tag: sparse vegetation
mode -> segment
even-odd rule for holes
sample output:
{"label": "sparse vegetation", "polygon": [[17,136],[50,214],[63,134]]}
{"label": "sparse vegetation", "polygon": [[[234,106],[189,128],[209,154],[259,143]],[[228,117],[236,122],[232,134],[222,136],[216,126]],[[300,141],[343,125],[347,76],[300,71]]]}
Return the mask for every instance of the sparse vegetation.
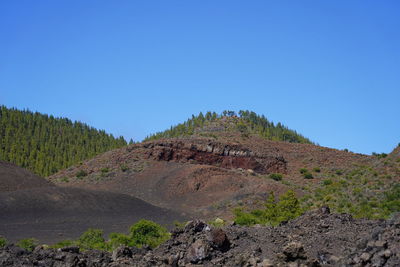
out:
{"label": "sparse vegetation", "polygon": [[76,177],[80,179],[81,179],[86,176],[87,176],[87,172],[83,170],[80,170],[76,173]]}
{"label": "sparse vegetation", "polygon": [[101,168],[100,170],[103,175],[107,174],[110,170],[108,167],[104,167],[106,168]]}
{"label": "sparse vegetation", "polygon": [[386,153],[380,153],[372,152],[372,155],[380,159],[385,158],[388,156]]}
{"label": "sparse vegetation", "polygon": [[251,134],[257,135],[269,140],[280,141],[284,141],[296,143],[312,143],[310,140],[299,134],[295,131],[288,128],[280,123],[275,124],[271,122],[264,116],[260,116],[253,112],[245,110],[242,110],[237,113],[233,111],[224,111],[220,114],[213,112],[208,112],[204,115],[201,111],[197,116],[192,115],[192,118],[183,123],[176,125],[165,131],[156,133],[147,137],[144,141],[154,140],[162,138],[169,138],[195,135],[197,129],[201,129],[213,123],[216,124],[220,123],[224,125],[223,121],[229,120],[234,127],[226,129],[222,126],[221,129],[230,130],[235,130],[241,133],[242,137],[247,137]]}
{"label": "sparse vegetation", "polygon": [[303,175],[305,179],[313,179],[314,178],[312,174],[308,172],[306,173],[303,174]]}
{"label": "sparse vegetation", "polygon": [[132,239],[133,245],[140,248],[144,245],[147,245],[153,248],[158,246],[162,243],[169,239],[170,235],[167,230],[163,227],[151,221],[142,219],[131,227],[129,237]]}
{"label": "sparse vegetation", "polygon": [[265,204],[265,209],[259,209],[253,210],[249,212],[245,212],[242,208],[238,208],[234,210],[235,217],[234,222],[240,225],[253,225],[258,224],[276,226],[282,222],[291,220],[301,215],[305,211],[301,207],[300,202],[295,195],[294,191],[290,190],[284,194],[280,197],[278,203],[276,200],[273,192],[270,193],[268,198]]}
{"label": "sparse vegetation", "polygon": [[304,168],[302,168],[298,171],[302,174],[308,173],[308,169]]}
{"label": "sparse vegetation", "polygon": [[128,171],[129,169],[129,168],[126,164],[122,164],[120,167],[121,171],[124,172]]}
{"label": "sparse vegetation", "polygon": [[99,229],[94,229],[90,228],[80,236],[76,243],[81,249],[86,250],[90,249],[103,250],[107,250],[107,246],[105,242],[105,240],[103,236],[103,231]]}
{"label": "sparse vegetation", "polygon": [[8,242],[7,243],[7,239],[5,239],[5,238],[0,236],[0,248],[2,248],[6,246]]}
{"label": "sparse vegetation", "polygon": [[272,173],[269,175],[269,179],[270,178],[276,181],[281,181],[283,177],[283,175],[279,173]]}
{"label": "sparse vegetation", "polygon": [[28,239],[23,239],[17,242],[17,246],[18,246],[29,251],[33,251],[33,250],[38,244],[36,239],[32,238],[26,238]]}
{"label": "sparse vegetation", "polygon": [[[93,249],[98,250],[111,251],[121,245],[140,247],[147,245],[153,248],[158,246],[169,239],[170,235],[166,229],[158,224],[148,220],[141,220],[130,227],[129,234],[115,233],[110,233],[108,241],[104,237],[103,230],[90,228],[81,235],[77,241],[69,240],[65,240],[57,243],[51,246],[53,248],[58,248],[75,245],[78,246],[83,250],[89,250]],[[33,239],[24,239],[22,245],[27,247]]]}
{"label": "sparse vegetation", "polygon": [[314,172],[319,173],[321,172],[321,169],[318,167],[314,167],[313,170]]}

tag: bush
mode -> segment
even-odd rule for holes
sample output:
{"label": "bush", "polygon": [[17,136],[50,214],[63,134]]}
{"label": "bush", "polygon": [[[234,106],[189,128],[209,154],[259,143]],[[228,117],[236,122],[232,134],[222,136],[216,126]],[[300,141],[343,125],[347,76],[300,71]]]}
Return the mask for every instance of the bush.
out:
{"label": "bush", "polygon": [[109,168],[105,167],[107,168],[103,168],[100,170],[102,174],[106,174],[110,171]]}
{"label": "bush", "polygon": [[234,211],[235,217],[234,222],[240,225],[248,225],[260,224],[276,226],[283,222],[291,220],[299,216],[304,212],[300,205],[300,201],[296,198],[295,194],[291,189],[284,194],[280,198],[278,202],[276,202],[273,192],[271,192],[268,198],[265,203],[265,209],[261,210],[254,210],[249,213],[245,212],[241,209],[235,209]]}
{"label": "bush", "polygon": [[143,219],[131,226],[129,237],[133,240],[133,245],[140,248],[144,245],[147,245],[153,248],[157,247],[162,243],[169,239],[170,235],[167,230],[167,229],[154,222],[147,220]]}
{"label": "bush", "polygon": [[313,171],[317,173],[320,173],[321,171],[322,170],[318,167],[314,167],[316,168],[313,168]]}
{"label": "bush", "polygon": [[75,245],[75,242],[71,240],[65,240],[61,241],[51,246],[51,248],[62,248]]}
{"label": "bush", "polygon": [[7,244],[7,240],[3,237],[0,236],[0,248],[2,248],[6,246]]}
{"label": "bush", "polygon": [[129,168],[127,165],[123,164],[120,166],[120,168],[122,172],[125,172],[130,169]]}
{"label": "bush", "polygon": [[339,176],[343,174],[342,170],[337,170],[335,171],[336,175],[338,175]]}
{"label": "bush", "polygon": [[23,239],[18,242],[17,245],[18,246],[29,251],[33,251],[33,250],[38,244],[36,239],[32,238],[27,238],[29,239]]}
{"label": "bush", "polygon": [[308,170],[306,168],[302,168],[298,171],[302,174],[308,173]]}
{"label": "bush", "polygon": [[109,236],[109,246],[111,250],[115,250],[113,249],[117,248],[122,245],[127,246],[134,246],[133,242],[130,237],[124,234],[118,233],[111,233]]}
{"label": "bush", "polygon": [[271,173],[269,176],[269,178],[274,179],[272,180],[278,181],[282,180],[283,176],[282,174],[278,173]]}
{"label": "bush", "polygon": [[77,172],[76,175],[77,178],[82,178],[86,176],[87,176],[87,172],[83,170],[81,170]]}
{"label": "bush", "polygon": [[104,237],[103,236],[103,231],[99,229],[94,229],[90,228],[85,232],[81,235],[77,242],[77,244],[81,249],[86,250],[92,249],[101,250],[107,250],[107,248]]}
{"label": "bush", "polygon": [[304,173],[303,175],[305,179],[313,179],[314,178],[312,174],[307,172],[308,173]]}
{"label": "bush", "polygon": [[324,186],[327,186],[332,184],[334,182],[330,179],[327,179],[322,182]]}

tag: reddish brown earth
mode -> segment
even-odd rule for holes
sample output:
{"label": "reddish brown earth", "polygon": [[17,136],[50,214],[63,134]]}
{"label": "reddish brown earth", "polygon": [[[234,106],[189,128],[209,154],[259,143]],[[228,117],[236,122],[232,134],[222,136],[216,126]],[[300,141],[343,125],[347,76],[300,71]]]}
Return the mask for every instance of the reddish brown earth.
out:
{"label": "reddish brown earth", "polygon": [[[231,208],[241,204],[256,204],[260,199],[264,199],[267,193],[272,191],[278,194],[285,192],[290,188],[294,188],[299,195],[303,195],[305,187],[311,187],[321,182],[322,177],[334,172],[338,169],[349,169],[357,165],[368,164],[374,159],[369,156],[327,148],[309,144],[299,144],[270,141],[254,136],[245,138],[239,135],[231,135],[218,138],[193,137],[161,140],[137,144],[105,153],[85,162],[79,166],[75,166],[51,176],[50,180],[64,187],[75,187],[102,190],[127,194],[141,199],[154,205],[179,211],[205,218],[212,218],[216,216],[227,218],[231,217]],[[299,171],[300,167],[310,170],[317,167],[321,169],[320,173],[313,173],[315,179],[305,179]],[[283,173],[285,182],[273,180],[267,177],[271,173]],[[81,170],[88,172],[87,176],[80,179],[75,176]]]}

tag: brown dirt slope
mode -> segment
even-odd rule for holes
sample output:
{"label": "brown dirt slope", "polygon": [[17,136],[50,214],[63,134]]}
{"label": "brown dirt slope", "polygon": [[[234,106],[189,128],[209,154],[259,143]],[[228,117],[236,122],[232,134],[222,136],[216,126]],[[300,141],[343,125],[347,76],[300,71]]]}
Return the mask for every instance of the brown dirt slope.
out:
{"label": "brown dirt slope", "polygon": [[0,161],[0,192],[14,191],[18,190],[34,188],[39,187],[46,187],[53,185],[47,180],[32,173],[25,169],[4,161]]}
{"label": "brown dirt slope", "polygon": [[[300,195],[305,192],[303,188],[315,186],[320,183],[322,178],[333,173],[338,169],[348,169],[358,164],[366,164],[372,160],[369,156],[327,148],[309,144],[300,144],[270,141],[255,136],[245,137],[237,135],[217,139],[213,138],[197,137],[166,139],[132,145],[128,147],[107,152],[83,163],[82,165],[69,168],[50,177],[51,181],[66,187],[78,187],[103,190],[122,193],[137,197],[155,205],[205,217],[222,216],[228,217],[233,207],[242,203],[253,204],[262,199],[271,191],[279,194],[293,187]],[[320,168],[319,172],[313,173],[315,179],[305,179],[299,171],[300,168],[307,168],[311,173],[314,168]],[[276,181],[269,178],[270,173],[283,173],[283,181]],[[77,178],[76,174],[80,171],[84,171],[88,176]]]}

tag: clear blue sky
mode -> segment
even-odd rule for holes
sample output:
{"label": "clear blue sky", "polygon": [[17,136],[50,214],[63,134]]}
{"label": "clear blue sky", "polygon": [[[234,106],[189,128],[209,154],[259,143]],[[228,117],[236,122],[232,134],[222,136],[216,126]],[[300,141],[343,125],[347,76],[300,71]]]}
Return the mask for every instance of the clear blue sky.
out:
{"label": "clear blue sky", "polygon": [[213,111],[249,109],[266,116],[274,122],[280,122],[310,138],[321,145],[363,153],[390,152],[400,141],[400,1],[388,1],[277,1],[171,1],[30,1],[8,0],[0,2],[0,103],[10,107],[23,108],[82,121],[117,135],[140,140],[150,133],[164,129],[202,111]]}

